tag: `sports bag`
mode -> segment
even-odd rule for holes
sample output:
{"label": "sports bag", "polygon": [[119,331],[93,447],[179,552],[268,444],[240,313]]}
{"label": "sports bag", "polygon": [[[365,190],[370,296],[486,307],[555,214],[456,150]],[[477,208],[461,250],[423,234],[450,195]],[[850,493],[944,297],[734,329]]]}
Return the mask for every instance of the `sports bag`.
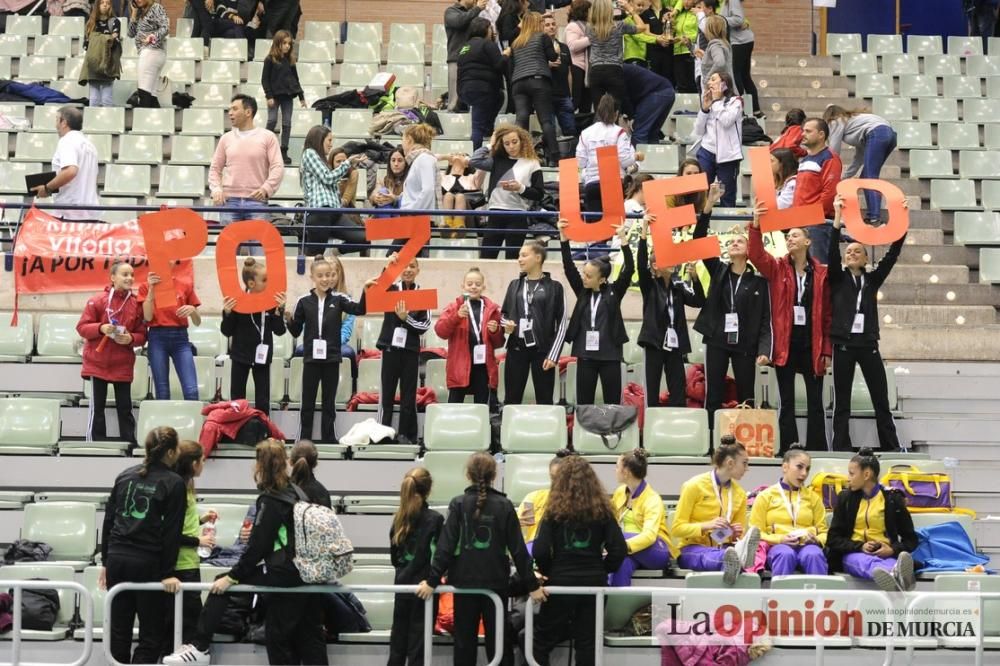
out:
{"label": "sports bag", "polygon": [[[628,405],[581,405],[576,407],[576,419],[582,428],[589,432],[600,436],[605,447],[611,450],[616,449],[621,441],[623,432],[637,420],[638,414],[636,407]],[[612,436],[615,437],[613,445],[610,440]]]}
{"label": "sports bag", "polygon": [[[60,600],[57,590],[48,588],[38,589],[27,588],[22,590],[21,605],[21,627],[28,630],[51,631],[55,625],[60,608]],[[35,578],[29,580],[48,580]]]}
{"label": "sports bag", "polygon": [[838,473],[824,472],[815,475],[810,485],[813,490],[821,496],[825,508],[829,511],[835,510],[839,493],[847,486],[848,480],[846,475]]}
{"label": "sports bag", "polygon": [[293,506],[295,546],[295,554],[293,561],[303,581],[308,584],[319,584],[336,581],[351,572],[353,568],[353,545],[346,535],[335,511],[324,506],[311,503],[305,493],[297,485],[292,485],[299,499]]}
{"label": "sports bag", "polygon": [[927,509],[931,508],[942,511],[947,511],[954,508],[951,492],[951,480],[948,474],[942,473],[923,473],[916,467],[912,465],[895,465],[881,478],[881,484],[886,488],[898,490],[903,493],[907,506],[916,508]]}

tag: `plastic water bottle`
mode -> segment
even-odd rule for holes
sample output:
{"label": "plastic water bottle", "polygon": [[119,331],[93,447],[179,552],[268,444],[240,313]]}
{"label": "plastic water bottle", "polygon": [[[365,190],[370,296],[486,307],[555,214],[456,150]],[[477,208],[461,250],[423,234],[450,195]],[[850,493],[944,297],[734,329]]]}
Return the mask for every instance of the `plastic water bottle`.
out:
{"label": "plastic water bottle", "polygon": [[[204,524],[201,533],[202,537],[209,536],[215,537],[216,533],[216,521],[209,521]],[[207,558],[211,556],[212,548],[204,546],[199,546],[197,552],[200,558]]]}

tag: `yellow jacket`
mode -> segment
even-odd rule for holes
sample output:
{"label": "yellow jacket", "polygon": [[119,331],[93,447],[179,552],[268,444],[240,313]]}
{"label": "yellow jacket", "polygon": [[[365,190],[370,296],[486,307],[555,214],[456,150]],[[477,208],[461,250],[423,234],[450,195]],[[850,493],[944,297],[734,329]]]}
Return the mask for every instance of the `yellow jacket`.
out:
{"label": "yellow jacket", "polygon": [[[796,529],[805,529],[815,536],[821,546],[825,546],[828,529],[825,518],[825,510],[821,496],[808,487],[789,492],[788,488],[779,482],[760,492],[754,500],[749,523],[761,531],[761,539],[773,545],[781,543],[786,535]],[[789,503],[796,512],[794,526],[788,507]]]}
{"label": "yellow jacket", "polygon": [[533,519],[529,525],[521,521],[521,529],[525,543],[533,542],[537,533],[540,524],[542,520],[550,493],[550,489],[541,489],[530,492],[526,495],[517,509],[518,520],[522,520],[526,511],[526,505],[530,504],[532,507]]}
{"label": "yellow jacket", "polygon": [[[639,552],[652,546],[659,537],[670,547],[670,537],[667,527],[665,507],[662,498],[651,486],[643,482],[642,489],[636,497],[632,499],[631,512],[631,519],[636,525],[641,526],[640,532],[631,538],[626,539],[626,543],[629,554]],[[613,493],[612,504],[618,523],[623,524],[627,509],[628,490],[627,486],[622,485]]]}
{"label": "yellow jacket", "polygon": [[682,486],[671,529],[676,542],[675,558],[679,550],[688,545],[717,546],[709,536],[701,531],[700,523],[711,521],[717,518],[730,516],[730,487],[732,507],[730,523],[747,526],[747,498],[745,490],[735,481],[730,481],[731,486],[721,488],[722,507],[713,486],[713,470],[694,477],[685,482]]}

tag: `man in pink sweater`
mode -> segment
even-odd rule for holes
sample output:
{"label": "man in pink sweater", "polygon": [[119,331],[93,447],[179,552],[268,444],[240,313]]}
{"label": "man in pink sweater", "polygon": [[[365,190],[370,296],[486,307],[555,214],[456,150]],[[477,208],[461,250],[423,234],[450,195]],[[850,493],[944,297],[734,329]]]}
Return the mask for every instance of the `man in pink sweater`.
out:
{"label": "man in pink sweater", "polygon": [[[236,94],[232,99],[229,109],[229,116],[232,129],[221,137],[210,165],[208,181],[214,205],[242,209],[256,209],[265,208],[268,200],[279,188],[284,172],[284,166],[277,137],[273,132],[253,126],[258,104],[253,97],[243,94]],[[247,219],[248,215],[240,210],[220,214],[220,222],[225,225],[238,220]],[[262,248],[257,244],[252,244],[250,254],[263,254]]]}

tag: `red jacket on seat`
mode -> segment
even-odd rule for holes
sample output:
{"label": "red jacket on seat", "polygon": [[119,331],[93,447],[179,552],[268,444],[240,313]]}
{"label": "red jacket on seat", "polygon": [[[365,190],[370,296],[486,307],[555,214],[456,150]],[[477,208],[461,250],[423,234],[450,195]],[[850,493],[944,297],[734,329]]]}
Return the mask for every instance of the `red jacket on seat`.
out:
{"label": "red jacket on seat", "polygon": [[255,408],[244,399],[214,403],[207,405],[201,410],[206,419],[201,431],[199,439],[204,451],[204,455],[207,459],[215,447],[224,436],[230,439],[234,439],[242,426],[255,417],[260,418],[267,427],[272,438],[283,441],[286,437],[269,418],[265,413]]}
{"label": "red jacket on seat", "polygon": [[[449,341],[448,352],[446,363],[446,384],[449,389],[469,386],[472,362],[471,351],[468,343],[470,332],[469,318],[459,318],[458,311],[464,302],[464,298],[458,297],[446,307],[435,324],[435,330],[438,336]],[[495,357],[494,350],[503,346],[505,338],[503,328],[499,326],[500,318],[500,309],[498,305],[486,297],[482,297],[483,309],[483,329],[481,333],[483,343],[486,347],[486,364],[490,388],[495,389],[498,384],[498,362]],[[498,326],[496,333],[490,333],[486,328],[489,321],[496,321]]]}

